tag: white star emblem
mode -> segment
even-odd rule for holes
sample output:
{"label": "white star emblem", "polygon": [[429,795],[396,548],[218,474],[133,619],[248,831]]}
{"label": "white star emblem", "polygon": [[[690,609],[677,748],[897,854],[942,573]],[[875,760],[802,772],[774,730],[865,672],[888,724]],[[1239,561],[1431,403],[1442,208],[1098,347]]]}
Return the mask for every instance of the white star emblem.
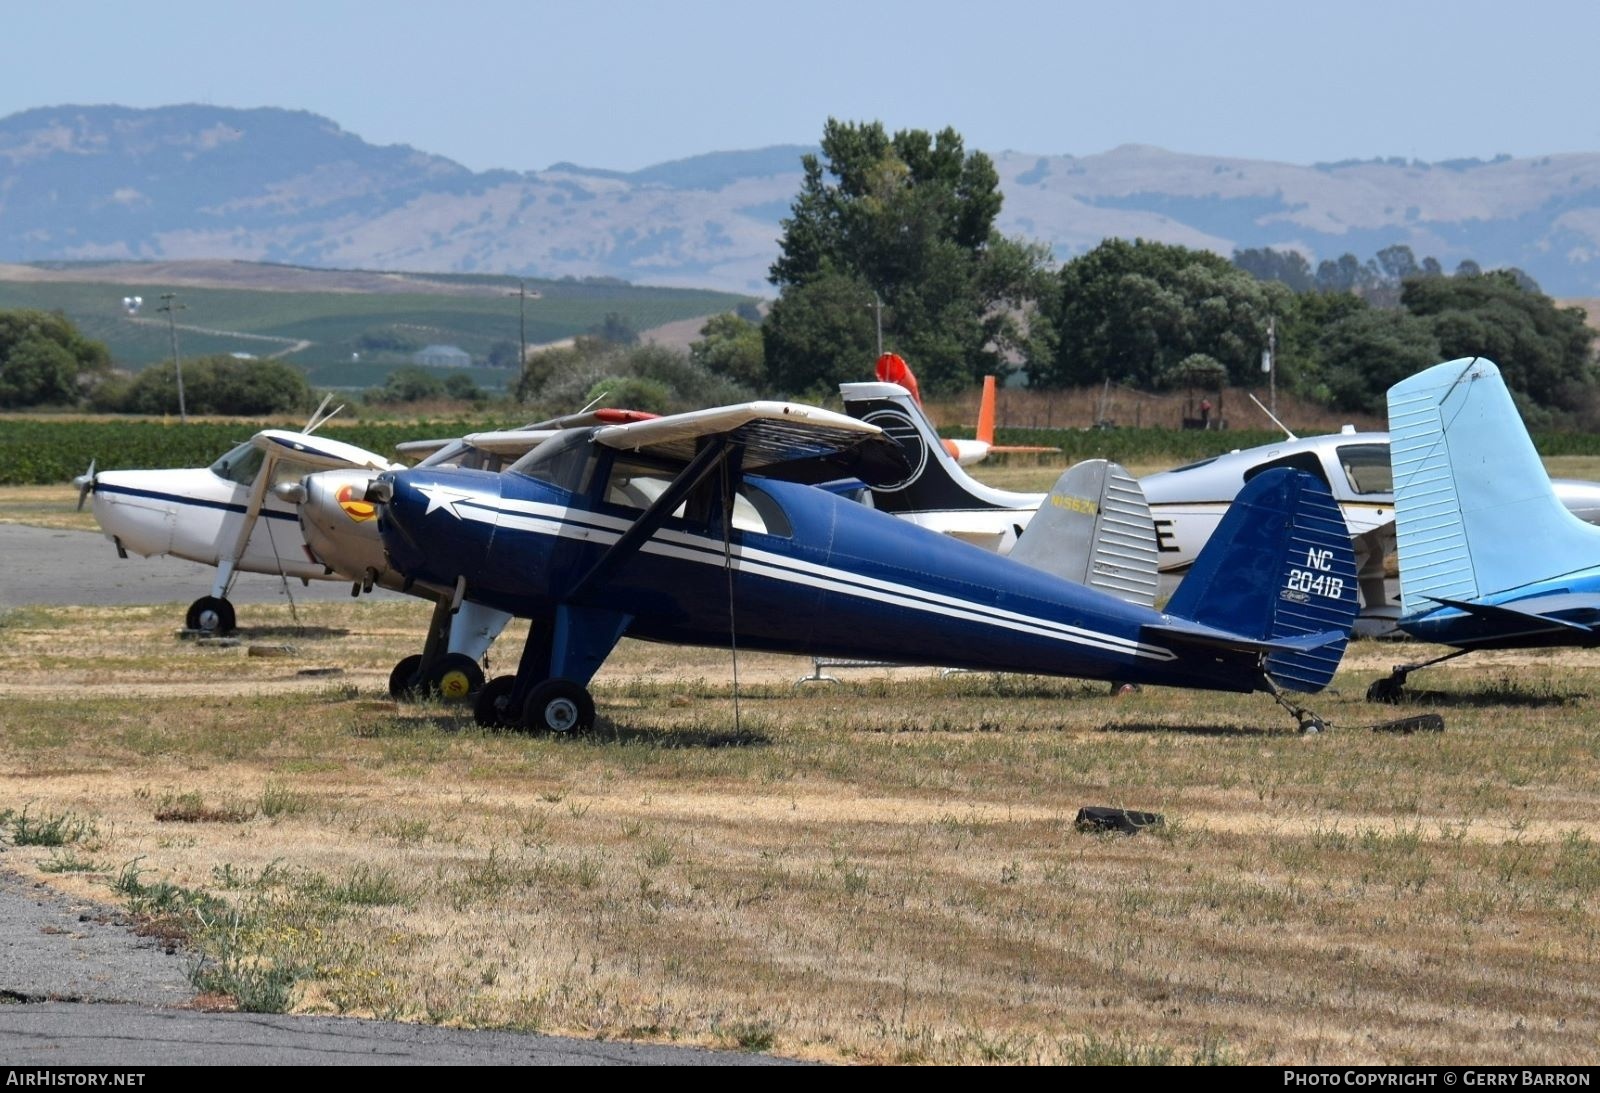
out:
{"label": "white star emblem", "polygon": [[461,516],[455,507],[459,502],[473,499],[476,495],[472,492],[439,485],[430,486],[420,485],[415,488],[428,499],[429,503],[424,515],[428,515],[441,508],[446,510],[455,519],[460,520]]}

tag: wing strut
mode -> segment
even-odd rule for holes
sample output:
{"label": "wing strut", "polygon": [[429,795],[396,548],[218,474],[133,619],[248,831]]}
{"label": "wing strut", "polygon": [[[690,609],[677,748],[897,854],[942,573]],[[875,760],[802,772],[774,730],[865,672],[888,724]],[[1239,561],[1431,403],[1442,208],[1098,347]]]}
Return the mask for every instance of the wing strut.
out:
{"label": "wing strut", "polygon": [[726,435],[713,437],[695,456],[657,498],[576,584],[564,600],[568,603],[579,603],[595,587],[610,577],[621,564],[636,554],[691,491],[697,487],[733,450]]}

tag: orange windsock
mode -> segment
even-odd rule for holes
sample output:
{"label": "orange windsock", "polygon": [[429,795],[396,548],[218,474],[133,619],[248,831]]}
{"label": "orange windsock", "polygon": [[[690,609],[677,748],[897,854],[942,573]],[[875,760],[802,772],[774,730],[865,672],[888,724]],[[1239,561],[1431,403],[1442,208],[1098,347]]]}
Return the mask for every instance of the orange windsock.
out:
{"label": "orange windsock", "polygon": [[909,366],[899,355],[892,353],[884,353],[876,360],[876,375],[880,382],[895,383],[905,388],[919,405],[921,404],[920,394],[916,379]]}
{"label": "orange windsock", "polygon": [[996,398],[996,376],[986,375],[984,379],[976,429],[976,439],[993,446],[994,441]]}

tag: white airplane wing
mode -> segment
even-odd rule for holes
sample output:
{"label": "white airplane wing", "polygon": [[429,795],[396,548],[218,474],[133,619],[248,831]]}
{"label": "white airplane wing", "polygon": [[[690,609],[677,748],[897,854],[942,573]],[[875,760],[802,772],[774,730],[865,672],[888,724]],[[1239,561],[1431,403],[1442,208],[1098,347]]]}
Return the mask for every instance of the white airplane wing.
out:
{"label": "white airplane wing", "polygon": [[[833,412],[801,404],[761,401],[597,428],[594,441],[613,448],[640,453],[671,463],[688,464],[695,456],[702,440],[721,436],[743,448],[742,470],[758,474],[776,474],[783,467],[782,477],[819,481],[841,477],[841,466],[864,460],[871,463],[885,458],[899,464],[904,475],[900,446],[876,426]],[[815,474],[794,469],[798,464],[811,464]]]}

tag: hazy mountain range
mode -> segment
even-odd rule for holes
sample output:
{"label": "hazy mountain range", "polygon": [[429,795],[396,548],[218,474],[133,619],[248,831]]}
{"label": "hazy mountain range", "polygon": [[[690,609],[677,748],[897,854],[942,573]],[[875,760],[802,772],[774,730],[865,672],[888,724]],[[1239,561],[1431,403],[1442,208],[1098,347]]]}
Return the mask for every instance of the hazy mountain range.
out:
{"label": "hazy mountain range", "polygon": [[[562,164],[538,172],[477,171],[406,146],[374,146],[314,114],[269,108],[245,110],[188,105],[150,109],[68,106],[39,108],[0,119],[0,262],[237,258],[324,267],[616,277],[636,282],[771,294],[766,278],[780,226],[800,183],[800,145],[713,153],[626,173]],[[1600,296],[1600,153],[1424,163],[1396,159],[1302,165],[1190,155],[1131,145],[1088,157],[993,151],[1006,199],[999,224],[1005,232],[1047,242],[1063,261],[1109,236],[1142,237],[1230,253],[1241,247],[1296,247],[1315,262],[1349,251],[1364,259],[1394,242],[1453,267],[1462,258],[1525,269],[1555,296]]]}

